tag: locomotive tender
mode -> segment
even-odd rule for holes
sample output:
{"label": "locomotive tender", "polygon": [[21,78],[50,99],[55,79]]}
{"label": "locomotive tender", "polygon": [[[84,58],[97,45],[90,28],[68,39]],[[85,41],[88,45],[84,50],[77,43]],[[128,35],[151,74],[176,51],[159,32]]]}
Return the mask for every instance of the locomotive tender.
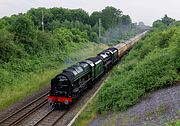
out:
{"label": "locomotive tender", "polygon": [[98,54],[96,57],[89,58],[83,61],[71,66],[64,70],[54,78],[51,81],[51,86],[50,93],[48,97],[49,104],[53,107],[58,108],[62,105],[68,105],[76,102],[76,101],[80,96],[83,92],[85,92],[87,88],[92,88],[95,83],[96,80],[100,78],[100,76],[107,72],[127,51],[131,49],[134,44],[138,42],[138,40],[144,36],[147,31],[144,32],[129,40],[125,42],[119,44],[113,47],[107,49]]}

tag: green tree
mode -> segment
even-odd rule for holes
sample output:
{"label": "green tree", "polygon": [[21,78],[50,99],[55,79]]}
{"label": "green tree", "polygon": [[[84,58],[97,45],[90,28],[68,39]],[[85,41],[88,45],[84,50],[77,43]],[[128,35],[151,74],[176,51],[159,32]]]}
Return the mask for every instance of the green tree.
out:
{"label": "green tree", "polygon": [[67,16],[71,18],[72,19],[68,21],[77,21],[81,22],[85,24],[89,24],[89,16],[87,12],[81,9],[76,9],[68,11],[71,13],[69,15],[71,16]]}
{"label": "green tree", "polygon": [[131,19],[129,15],[122,15],[120,19],[120,20],[123,26],[124,25],[130,25],[132,23]]}
{"label": "green tree", "polygon": [[90,17],[90,22],[91,26],[93,26],[97,24],[100,18],[102,18],[102,16],[101,12],[98,12],[96,11],[92,13]]}
{"label": "green tree", "polygon": [[67,49],[65,48],[69,45],[67,44],[73,42],[73,35],[71,31],[67,29],[63,28],[57,28],[59,29],[55,29],[53,32],[53,36],[57,43],[58,43],[58,47],[61,49]]}
{"label": "green tree", "polygon": [[166,15],[162,18],[162,22],[167,25],[170,25],[171,23],[175,22],[175,20],[167,16],[167,14],[164,14]]}
{"label": "green tree", "polygon": [[63,25],[62,24],[59,20],[53,20],[53,21],[48,23],[46,29],[46,30],[51,31],[56,30],[54,29],[59,28]]}
{"label": "green tree", "polygon": [[53,20],[53,15],[50,11],[49,9],[43,8],[39,8],[35,9],[33,8],[27,12],[27,15],[29,15],[34,23],[34,25],[38,27],[38,29],[40,29],[41,31],[42,26],[41,28],[42,24],[42,17],[43,15],[43,20],[45,28],[45,30],[48,25],[48,23],[52,22]]}
{"label": "green tree", "polygon": [[168,26],[161,21],[162,20],[156,20],[158,21],[154,21],[153,24],[153,28],[163,29],[167,27]]}
{"label": "green tree", "polygon": [[12,33],[9,32],[5,29],[1,29],[0,32],[0,37],[1,35],[0,40],[0,59],[5,62],[8,62],[11,58],[20,57],[21,55],[20,47],[19,49],[17,46],[17,44],[16,46],[13,40],[14,37]]}
{"label": "green tree", "polygon": [[[52,20],[57,20],[61,22],[61,23],[65,21],[65,19],[70,17],[71,16],[69,10],[68,9],[60,8],[52,8],[51,7],[50,12],[52,15]],[[69,15],[69,16],[66,15],[70,14]]]}
{"label": "green tree", "polygon": [[177,21],[173,24],[176,26],[180,26],[180,21]]}
{"label": "green tree", "polygon": [[24,40],[24,42],[27,38],[32,39],[34,39],[36,34],[36,27],[35,29],[33,21],[29,18],[31,17],[25,16],[19,16],[13,25],[13,29],[16,36],[18,40]]}
{"label": "green tree", "polygon": [[4,19],[0,19],[0,29],[8,28],[9,26],[8,22]]}
{"label": "green tree", "polygon": [[98,42],[98,36],[96,32],[91,32],[89,36],[89,39],[93,42]]}
{"label": "green tree", "polygon": [[113,7],[109,6],[107,7],[106,8],[102,10],[102,22],[105,29],[107,29],[118,24],[121,16],[122,16],[122,11]]}
{"label": "green tree", "polygon": [[35,52],[39,53],[41,55],[44,53],[50,53],[54,51],[57,51],[58,50],[58,46],[55,41],[51,33],[39,31],[37,37],[38,35],[37,40],[37,47],[39,47],[35,49]]}
{"label": "green tree", "polygon": [[14,24],[12,25],[13,31],[15,35],[15,39],[17,43],[22,44],[23,44],[24,47],[28,53],[33,53],[33,48],[37,47],[36,46],[37,33],[37,29],[35,27],[33,22],[30,17],[29,17],[25,15],[21,15],[23,16],[19,16],[16,20]]}

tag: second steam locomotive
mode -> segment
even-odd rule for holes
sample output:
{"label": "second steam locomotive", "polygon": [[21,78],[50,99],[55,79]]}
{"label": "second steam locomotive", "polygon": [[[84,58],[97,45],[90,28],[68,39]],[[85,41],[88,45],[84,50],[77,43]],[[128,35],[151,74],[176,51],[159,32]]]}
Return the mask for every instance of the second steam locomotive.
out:
{"label": "second steam locomotive", "polygon": [[48,97],[49,104],[53,107],[58,108],[62,105],[68,105],[76,102],[76,101],[80,96],[83,92],[85,92],[88,88],[92,88],[96,81],[98,79],[111,68],[112,68],[117,61],[129,50],[133,47],[132,46],[147,32],[144,32],[139,35],[128,41],[119,44],[113,47],[107,49],[98,54],[96,57],[89,58],[85,60],[63,70],[62,73],[58,74],[56,77],[51,80],[51,86],[50,93]]}

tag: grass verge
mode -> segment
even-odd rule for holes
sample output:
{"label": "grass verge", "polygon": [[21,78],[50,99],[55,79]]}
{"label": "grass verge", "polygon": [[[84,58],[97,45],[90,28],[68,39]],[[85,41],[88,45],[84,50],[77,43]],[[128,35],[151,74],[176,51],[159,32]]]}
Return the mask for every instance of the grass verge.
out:
{"label": "grass verge", "polygon": [[95,102],[97,99],[97,97],[95,97],[92,101],[92,102],[87,105],[87,106],[81,114],[76,120],[74,124],[72,125],[75,126],[85,126],[90,122],[97,117],[98,113],[97,112],[97,108],[95,104]]}

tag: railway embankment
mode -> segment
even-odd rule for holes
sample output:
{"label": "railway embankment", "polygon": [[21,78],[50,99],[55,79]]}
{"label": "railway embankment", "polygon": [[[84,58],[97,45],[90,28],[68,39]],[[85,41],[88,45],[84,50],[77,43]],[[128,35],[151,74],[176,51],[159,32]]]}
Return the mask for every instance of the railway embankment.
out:
{"label": "railway embankment", "polygon": [[168,27],[167,29],[161,30],[156,29],[147,34],[128,54],[124,59],[123,57],[121,64],[115,67],[112,72],[109,78],[105,83],[101,90],[93,100],[82,113],[79,117],[74,124],[75,126],[88,125],[136,125],[150,125],[148,124],[157,125],[165,125],[172,121],[176,121],[172,123],[178,123],[179,117],[180,117],[179,112],[180,107],[179,94],[179,83],[175,84],[180,78],[180,60],[179,56],[180,52],[180,27]]}

